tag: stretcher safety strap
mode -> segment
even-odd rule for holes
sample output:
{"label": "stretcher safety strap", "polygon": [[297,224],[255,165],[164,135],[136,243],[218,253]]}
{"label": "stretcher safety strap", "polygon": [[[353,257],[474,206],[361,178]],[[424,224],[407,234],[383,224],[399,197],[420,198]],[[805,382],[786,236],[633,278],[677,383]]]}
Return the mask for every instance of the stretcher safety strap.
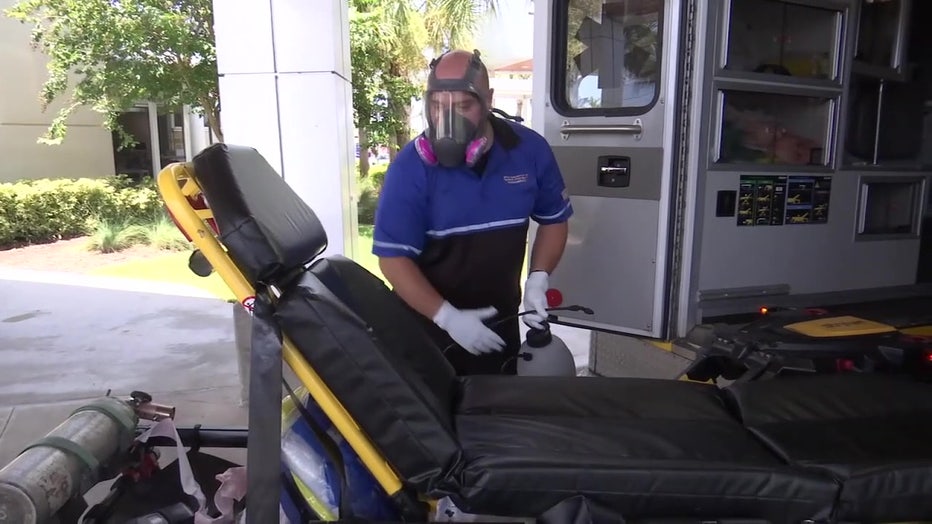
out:
{"label": "stretcher safety strap", "polygon": [[273,308],[266,290],[257,285],[252,321],[250,361],[247,461],[247,483],[246,524],[266,524],[279,522],[281,490],[281,429],[282,339],[275,326],[273,318]]}

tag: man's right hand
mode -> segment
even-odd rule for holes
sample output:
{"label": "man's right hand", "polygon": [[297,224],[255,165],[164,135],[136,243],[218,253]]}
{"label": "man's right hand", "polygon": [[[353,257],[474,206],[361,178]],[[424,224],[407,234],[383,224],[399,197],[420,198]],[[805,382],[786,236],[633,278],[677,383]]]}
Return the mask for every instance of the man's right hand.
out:
{"label": "man's right hand", "polygon": [[453,340],[471,354],[478,355],[502,350],[505,344],[502,338],[483,323],[483,320],[493,317],[498,311],[493,307],[489,307],[480,309],[460,310],[454,307],[449,302],[444,301],[432,320],[450,335]]}

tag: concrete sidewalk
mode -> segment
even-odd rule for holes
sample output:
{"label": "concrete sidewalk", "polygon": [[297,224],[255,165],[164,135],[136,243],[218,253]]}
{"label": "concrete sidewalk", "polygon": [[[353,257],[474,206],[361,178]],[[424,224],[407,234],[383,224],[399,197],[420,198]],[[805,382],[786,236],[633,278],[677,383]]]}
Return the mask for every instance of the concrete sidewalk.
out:
{"label": "concrete sidewalk", "polygon": [[246,427],[247,411],[240,404],[240,390],[234,341],[233,305],[193,289],[124,279],[90,278],[79,275],[0,269],[0,292],[8,298],[0,304],[0,467],[4,466],[25,447],[65,420],[76,407],[111,390],[113,395],[127,395],[135,389],[150,393],[156,402],[177,406],[177,425]]}

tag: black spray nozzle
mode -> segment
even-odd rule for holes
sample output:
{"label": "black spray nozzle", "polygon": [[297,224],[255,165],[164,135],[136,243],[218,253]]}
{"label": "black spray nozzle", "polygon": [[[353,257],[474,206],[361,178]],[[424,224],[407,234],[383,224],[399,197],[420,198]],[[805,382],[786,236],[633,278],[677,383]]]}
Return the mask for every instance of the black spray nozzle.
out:
{"label": "black spray nozzle", "polygon": [[[544,322],[554,322],[558,320],[558,316],[548,314],[555,311],[580,311],[588,315],[593,315],[594,311],[590,308],[578,305],[572,305],[570,306],[546,308],[548,315]],[[525,315],[536,314],[536,310],[528,310],[516,314],[505,317],[489,324],[489,327],[493,327],[505,322]]]}

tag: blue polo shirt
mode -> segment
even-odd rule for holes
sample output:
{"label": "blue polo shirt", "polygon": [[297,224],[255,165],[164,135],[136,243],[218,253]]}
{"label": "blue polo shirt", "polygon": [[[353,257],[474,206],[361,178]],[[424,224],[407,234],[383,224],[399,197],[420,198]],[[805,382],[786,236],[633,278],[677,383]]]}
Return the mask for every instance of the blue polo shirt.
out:
{"label": "blue polo shirt", "polygon": [[373,253],[380,257],[411,257],[442,296],[459,308],[494,306],[501,312],[518,310],[521,297],[519,280],[525,256],[529,219],[543,225],[565,222],[573,213],[562,176],[551,149],[543,137],[531,129],[508,120],[491,117],[495,138],[492,146],[478,166],[454,168],[427,165],[419,157],[411,142],[402,149],[387,170],[375,217]]}

